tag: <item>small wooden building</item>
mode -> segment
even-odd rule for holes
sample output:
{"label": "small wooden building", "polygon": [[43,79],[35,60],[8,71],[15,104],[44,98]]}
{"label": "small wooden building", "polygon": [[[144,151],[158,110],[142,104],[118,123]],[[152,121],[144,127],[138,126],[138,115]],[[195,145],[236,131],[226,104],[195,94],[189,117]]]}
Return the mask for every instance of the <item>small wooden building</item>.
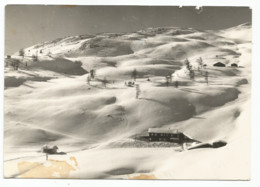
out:
{"label": "small wooden building", "polygon": [[166,141],[179,143],[183,143],[183,142],[191,140],[191,138],[190,138],[183,133],[177,129],[173,129],[159,128],[149,128],[148,130],[149,136],[149,140],[152,141]]}
{"label": "small wooden building", "polygon": [[235,63],[233,63],[232,62],[231,67],[237,67],[239,66]]}
{"label": "small wooden building", "polygon": [[219,67],[225,67],[227,66],[223,63],[219,62],[216,63],[212,66]]}
{"label": "small wooden building", "polygon": [[56,145],[52,146],[45,145],[42,147],[42,151],[43,153],[54,154],[58,153],[57,150],[58,152],[58,147]]}

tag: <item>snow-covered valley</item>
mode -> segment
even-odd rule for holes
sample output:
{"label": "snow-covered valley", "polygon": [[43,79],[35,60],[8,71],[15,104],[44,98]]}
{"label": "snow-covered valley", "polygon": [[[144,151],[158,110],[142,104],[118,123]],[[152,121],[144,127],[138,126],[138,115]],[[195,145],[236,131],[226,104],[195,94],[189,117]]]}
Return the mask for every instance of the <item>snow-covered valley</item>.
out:
{"label": "snow-covered valley", "polygon": [[[5,59],[4,122],[4,177],[33,178],[84,178],[92,179],[109,178],[132,179],[179,179],[250,179],[250,130],[251,86],[251,24],[244,24],[229,29],[217,31],[203,31],[190,28],[151,28],[131,33],[105,33],[94,35],[71,36],[35,45],[24,49],[22,54],[18,52]],[[177,129],[200,142],[212,144],[217,141],[225,141],[227,145],[219,148],[203,148],[184,150],[179,144],[154,146],[155,142],[137,142],[136,137],[141,134],[147,134],[148,128],[160,128]],[[45,159],[46,155],[40,151],[44,144],[56,145],[67,154],[61,155],[49,155],[49,160]],[[58,163],[63,163],[61,171],[54,169]],[[134,81],[139,88],[127,84]],[[14,70],[14,63],[19,63],[18,70]],[[226,67],[213,66],[217,63],[222,64]],[[91,69],[95,71],[94,78],[91,77]]]}

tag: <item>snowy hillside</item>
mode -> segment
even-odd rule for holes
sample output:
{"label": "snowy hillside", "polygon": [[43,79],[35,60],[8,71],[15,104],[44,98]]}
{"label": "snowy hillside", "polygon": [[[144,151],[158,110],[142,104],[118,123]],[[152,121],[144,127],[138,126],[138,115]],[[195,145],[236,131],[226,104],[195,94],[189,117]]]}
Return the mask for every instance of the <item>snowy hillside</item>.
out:
{"label": "snowy hillside", "polygon": [[[190,28],[150,28],[130,33],[103,33],[95,35],[72,36],[38,44],[24,49],[22,55],[19,51],[5,59],[5,110],[4,142],[5,148],[5,177],[46,178],[52,177],[101,178],[131,178],[142,175],[163,179],[249,179],[249,161],[243,158],[250,158],[250,118],[251,54],[251,25],[245,24],[239,26],[219,31],[203,31]],[[141,135],[147,134],[148,129],[153,127],[178,129],[197,141],[211,144],[217,141],[226,141],[227,145],[218,149],[208,148],[182,151],[181,145],[170,144],[165,147],[158,147],[154,144],[135,140]],[[55,160],[69,163],[73,169],[66,175],[53,174],[48,168]],[[38,152],[44,144],[57,145],[67,155],[50,155],[51,161],[45,161],[45,154]],[[49,175],[37,172],[37,167],[48,171]],[[236,173],[230,172],[233,167],[244,168]],[[129,81],[135,82],[135,86],[127,85]],[[226,67],[213,66],[218,62]],[[198,170],[203,171],[199,176],[195,174]],[[78,161],[73,164],[71,157]],[[15,64],[20,67],[15,70]],[[23,168],[20,163],[26,163]],[[184,164],[188,170],[183,169]],[[40,164],[35,168],[35,163]],[[95,73],[91,74],[92,69]]]}

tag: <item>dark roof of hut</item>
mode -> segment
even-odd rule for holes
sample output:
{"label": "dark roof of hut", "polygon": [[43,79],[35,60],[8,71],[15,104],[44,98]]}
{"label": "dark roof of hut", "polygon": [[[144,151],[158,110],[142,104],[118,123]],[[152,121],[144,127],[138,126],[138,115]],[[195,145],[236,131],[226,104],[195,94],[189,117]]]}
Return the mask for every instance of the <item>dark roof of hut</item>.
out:
{"label": "dark roof of hut", "polygon": [[225,67],[226,65],[224,63],[218,62],[213,65],[214,66]]}

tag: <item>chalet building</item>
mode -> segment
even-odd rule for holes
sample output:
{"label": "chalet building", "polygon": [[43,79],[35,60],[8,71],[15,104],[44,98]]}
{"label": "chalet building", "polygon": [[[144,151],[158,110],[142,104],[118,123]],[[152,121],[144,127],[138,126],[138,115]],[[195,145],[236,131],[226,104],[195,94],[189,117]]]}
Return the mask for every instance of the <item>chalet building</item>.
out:
{"label": "chalet building", "polygon": [[227,66],[223,63],[219,62],[216,63],[212,66],[219,67],[225,67]]}
{"label": "chalet building", "polygon": [[191,140],[188,136],[185,135],[177,129],[173,129],[157,128],[149,128],[148,130],[149,136],[149,140],[152,141],[167,141],[171,142],[182,143]]}
{"label": "chalet building", "polygon": [[231,67],[237,67],[239,66],[235,63],[233,63],[232,62]]}

